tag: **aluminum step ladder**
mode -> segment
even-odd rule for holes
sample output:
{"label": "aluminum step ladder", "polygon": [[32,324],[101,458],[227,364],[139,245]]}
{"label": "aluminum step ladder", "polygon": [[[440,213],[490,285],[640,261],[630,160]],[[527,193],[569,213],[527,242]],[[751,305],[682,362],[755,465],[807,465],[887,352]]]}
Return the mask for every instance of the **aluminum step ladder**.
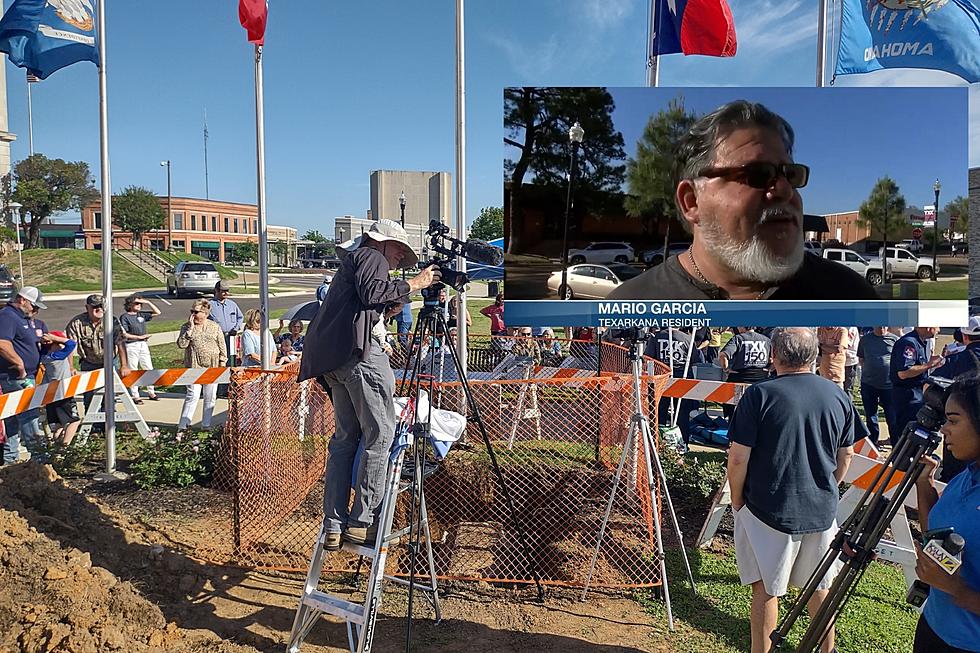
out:
{"label": "aluminum step ladder", "polygon": [[409,446],[401,448],[394,460],[389,461],[380,518],[378,539],[373,546],[359,546],[344,541],[341,549],[371,561],[363,602],[357,603],[319,589],[324,555],[329,553],[324,547],[327,526],[322,525],[314,549],[307,577],[287,646],[287,653],[299,653],[301,645],[321,616],[327,614],[342,618],[346,623],[350,653],[370,653],[385,580],[404,586],[411,584],[406,579],[390,576],[384,573],[390,546],[412,532],[411,525],[392,533],[392,525],[398,495],[405,491],[413,493],[412,500],[418,502],[419,527],[424,538],[429,578],[415,581],[415,590],[423,592],[435,612],[435,623],[442,621],[435,567],[424,495],[421,484],[424,470],[413,470],[412,480],[403,480],[404,458],[412,443],[414,437],[408,433]]}

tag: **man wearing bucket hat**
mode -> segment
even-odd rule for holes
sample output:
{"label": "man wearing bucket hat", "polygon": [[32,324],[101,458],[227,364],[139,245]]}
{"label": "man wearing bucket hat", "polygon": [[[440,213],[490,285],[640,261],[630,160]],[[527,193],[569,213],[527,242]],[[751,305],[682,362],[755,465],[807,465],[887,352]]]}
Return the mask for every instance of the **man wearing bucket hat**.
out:
{"label": "man wearing bucket hat", "polygon": [[[333,279],[330,290],[308,330],[298,380],[316,378],[330,393],[334,407],[336,428],[330,443],[325,475],[324,509],[327,534],[326,549],[340,549],[342,538],[356,544],[372,543],[376,535],[375,517],[382,500],[385,471],[396,419],[393,404],[394,376],[381,343],[372,337],[372,329],[390,302],[410,302],[410,295],[439,281],[441,274],[436,266],[430,266],[410,280],[390,279],[389,274],[393,269],[414,267],[419,262],[402,227],[390,220],[378,220],[366,233],[338,247],[341,265]],[[356,472],[352,472],[354,457],[363,440],[363,450]],[[353,506],[348,510],[352,485],[355,493]]]}

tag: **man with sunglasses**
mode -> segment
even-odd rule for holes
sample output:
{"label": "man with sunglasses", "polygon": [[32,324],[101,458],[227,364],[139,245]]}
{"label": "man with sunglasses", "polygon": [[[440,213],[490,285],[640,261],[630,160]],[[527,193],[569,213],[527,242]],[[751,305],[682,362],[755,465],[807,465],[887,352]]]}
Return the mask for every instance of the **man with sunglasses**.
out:
{"label": "man with sunglasses", "polygon": [[799,190],[807,184],[810,168],[792,161],[794,134],[789,123],[760,104],[740,100],[726,104],[697,121],[679,143],[675,161],[674,201],[686,229],[694,235],[691,248],[619,286],[608,299],[827,299],[844,300],[877,299],[874,289],[861,275],[837,263],[803,253],[803,204]]}
{"label": "man with sunglasses", "polygon": [[[65,329],[67,338],[76,341],[81,372],[98,370],[103,368],[105,326],[103,318],[105,306],[103,295],[93,294],[86,297],[85,312],[72,318]],[[130,371],[123,332],[117,318],[113,319],[113,340],[120,365],[120,376],[126,376]],[[87,412],[95,393],[94,390],[83,393],[84,406]],[[93,425],[93,431],[102,432],[102,424]]]}

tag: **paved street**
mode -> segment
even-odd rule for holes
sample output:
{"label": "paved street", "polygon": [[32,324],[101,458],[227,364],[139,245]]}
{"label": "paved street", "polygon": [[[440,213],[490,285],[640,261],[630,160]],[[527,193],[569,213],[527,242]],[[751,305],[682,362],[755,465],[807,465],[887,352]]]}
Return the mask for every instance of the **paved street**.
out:
{"label": "paved street", "polygon": [[[288,296],[270,296],[269,302],[270,310],[287,308],[315,298],[315,291],[323,277],[319,275],[298,276],[292,277],[281,277],[281,285],[308,290],[308,294],[292,294]],[[51,330],[63,329],[71,318],[84,310],[84,298],[60,300],[56,299],[44,300],[48,307],[40,316]],[[164,289],[142,293],[159,307],[163,314],[157,319],[164,320],[186,319],[192,302],[196,297],[188,297],[177,299],[168,296]],[[259,308],[258,294],[232,297],[244,311],[253,308]],[[113,297],[113,314],[118,317],[123,311],[124,297]],[[275,291],[278,286],[270,286],[271,291]]]}

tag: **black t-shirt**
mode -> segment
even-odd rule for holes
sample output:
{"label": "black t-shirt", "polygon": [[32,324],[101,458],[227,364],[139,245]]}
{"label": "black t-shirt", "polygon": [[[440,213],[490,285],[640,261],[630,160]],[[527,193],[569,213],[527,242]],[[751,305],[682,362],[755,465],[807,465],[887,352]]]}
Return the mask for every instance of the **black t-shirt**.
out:
{"label": "black t-shirt", "polygon": [[[802,266],[793,277],[781,283],[766,299],[787,300],[871,300],[880,299],[871,284],[858,273],[842,265],[807,253]],[[679,257],[675,255],[662,264],[624,282],[608,295],[609,300],[653,299],[730,299],[724,290],[689,275],[681,265]]]}
{"label": "black t-shirt", "polygon": [[798,534],[824,531],[831,526],[836,515],[838,500],[838,484],[834,477],[838,449],[853,445],[856,438],[855,431],[863,435],[862,422],[852,402],[842,389],[832,382],[810,372],[782,376],[755,384],[746,390],[736,407],[729,432],[731,440],[751,448],[743,494],[745,503],[756,517],[773,528],[785,533]]}
{"label": "black t-shirt", "polygon": [[748,331],[732,337],[720,352],[728,357],[729,380],[734,382],[755,381],[767,378],[769,374],[767,369],[771,359],[771,343],[769,338],[753,331]]}
{"label": "black t-shirt", "polygon": [[644,354],[672,367],[674,378],[684,378],[684,368],[690,352],[690,362],[687,376],[691,377],[691,370],[695,364],[700,364],[704,362],[702,352],[697,349],[692,349],[692,335],[674,329],[671,335],[667,335],[669,330],[665,329],[657,332],[654,338],[649,340]]}

